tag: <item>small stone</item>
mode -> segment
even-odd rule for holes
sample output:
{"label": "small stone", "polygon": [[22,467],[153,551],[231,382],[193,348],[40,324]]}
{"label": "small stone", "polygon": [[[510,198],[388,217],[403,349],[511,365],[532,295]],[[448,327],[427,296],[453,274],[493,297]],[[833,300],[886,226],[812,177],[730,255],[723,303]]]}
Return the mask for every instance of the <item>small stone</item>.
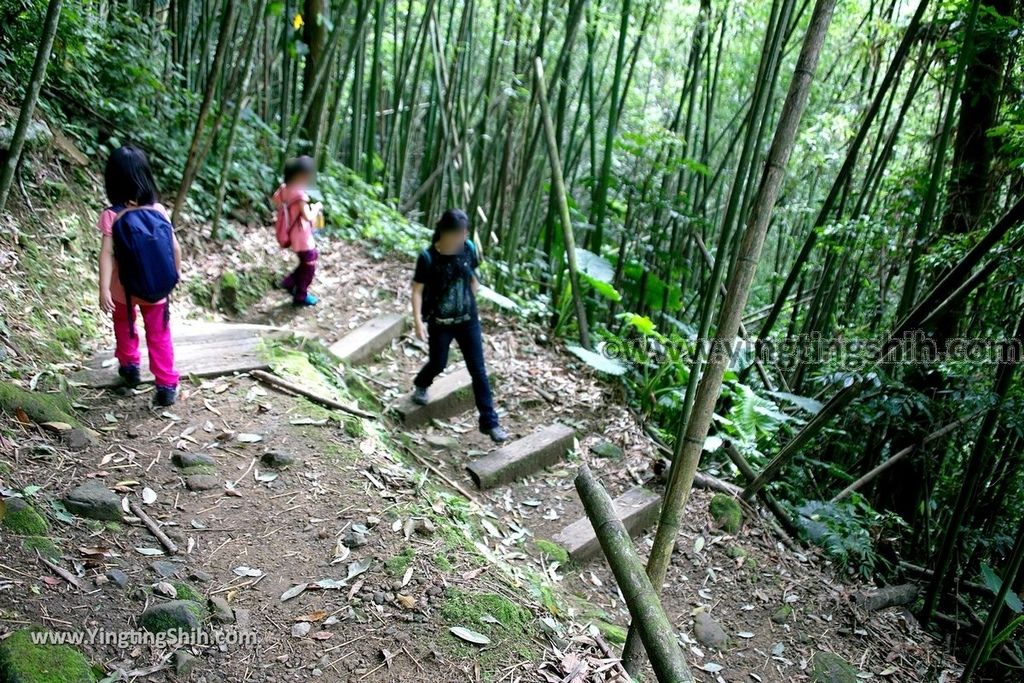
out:
{"label": "small stone", "polygon": [[597,457],[613,459],[621,459],[624,454],[623,450],[615,444],[607,440],[600,440],[589,448],[590,452]]}
{"label": "small stone", "polygon": [[142,627],[151,632],[158,633],[179,630],[186,632],[194,632],[200,630],[205,614],[203,606],[193,601],[185,600],[173,600],[171,601],[154,604],[144,611],[139,620]]}
{"label": "small stone", "polygon": [[230,624],[235,622],[235,616],[233,610],[227,600],[219,596],[215,596],[210,598],[209,602],[211,607],[212,617],[215,622],[223,624]]}
{"label": "small stone", "polygon": [[810,669],[811,683],[858,683],[858,669],[839,656],[828,652],[819,651],[812,656]]}
{"label": "small stone", "polygon": [[173,656],[173,665],[176,676],[180,678],[188,678],[192,673],[197,663],[197,659],[189,653],[184,650],[176,650]]}
{"label": "small stone", "polygon": [[729,640],[728,636],[720,624],[706,612],[700,610],[695,617],[695,622],[694,633],[698,641],[707,647],[722,651],[727,649],[729,644]]}
{"label": "small stone", "polygon": [[310,631],[312,627],[309,622],[300,622],[293,625],[291,631],[291,635],[296,638],[301,638],[306,636]]}
{"label": "small stone", "polygon": [[380,591],[374,593],[373,598],[374,604],[381,605],[385,604],[386,598],[385,594]]}
{"label": "small stone", "polygon": [[75,428],[61,433],[61,437],[64,443],[70,450],[77,451],[81,451],[93,446],[96,442],[93,436],[83,429],[79,428]]}
{"label": "small stone", "polygon": [[111,582],[105,575],[100,575],[102,576],[97,576],[93,578],[93,583],[95,587],[99,588]]}
{"label": "small stone", "polygon": [[249,609],[236,608],[233,611],[235,622],[238,628],[244,630],[249,628],[251,623],[251,614]]}
{"label": "small stone", "polygon": [[320,677],[323,675],[323,671],[319,668],[313,668],[310,673],[314,677]]}
{"label": "small stone", "polygon": [[351,530],[346,532],[342,539],[342,544],[349,548],[357,548],[366,545],[368,542],[368,538],[366,534]]}
{"label": "small stone", "polygon": [[214,578],[213,575],[201,570],[191,570],[188,575],[188,578],[191,580],[203,583],[207,583],[213,581]]}
{"label": "small stone", "polygon": [[275,450],[266,452],[261,456],[261,461],[265,466],[276,469],[283,469],[295,463],[295,457],[288,452]]}
{"label": "small stone", "polygon": [[203,453],[193,453],[178,451],[172,455],[172,462],[177,468],[185,469],[198,466],[203,467],[208,467],[215,466],[216,462],[210,455]]}
{"label": "small stone", "polygon": [[787,623],[791,620],[793,613],[793,607],[787,604],[784,604],[775,611],[771,618],[771,621],[777,624],[783,624]]}
{"label": "small stone", "polygon": [[187,477],[185,482],[188,489],[195,492],[209,490],[219,488],[221,484],[219,478],[213,475],[203,474],[195,474]]}
{"label": "small stone", "polygon": [[155,573],[162,578],[168,578],[176,575],[182,566],[177,563],[163,560],[159,560],[153,562],[150,566]]}
{"label": "small stone", "polygon": [[168,582],[163,581],[153,585],[154,592],[160,595],[171,598],[177,598],[177,591],[175,587]]}
{"label": "small stone", "polygon": [[112,491],[108,489],[96,480],[90,480],[67,493],[64,499],[65,507],[72,513],[80,517],[104,521],[114,521],[119,522],[123,520],[123,512],[120,498]]}
{"label": "small stone", "polygon": [[427,591],[428,595],[435,597],[440,596],[443,592],[443,588],[439,586],[435,585],[428,588]]}
{"label": "small stone", "polygon": [[105,575],[108,580],[121,588],[126,587],[129,581],[128,575],[123,571],[119,569],[110,569]]}

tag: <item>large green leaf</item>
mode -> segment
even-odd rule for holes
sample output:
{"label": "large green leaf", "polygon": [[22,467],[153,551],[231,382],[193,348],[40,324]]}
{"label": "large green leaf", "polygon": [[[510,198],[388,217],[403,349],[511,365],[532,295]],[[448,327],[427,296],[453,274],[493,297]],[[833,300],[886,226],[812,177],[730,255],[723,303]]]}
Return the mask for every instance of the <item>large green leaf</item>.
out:
{"label": "large green leaf", "polygon": [[517,311],[519,307],[514,301],[486,286],[480,285],[478,289],[478,296],[496,305],[501,308],[511,311]]}
{"label": "large green leaf", "polygon": [[594,289],[598,294],[604,298],[614,302],[621,302],[621,294],[609,283],[599,279],[592,277],[585,273],[580,272],[580,280]]}
{"label": "large green leaf", "polygon": [[606,283],[611,283],[614,278],[614,268],[608,260],[588,250],[577,247],[575,251],[577,264],[579,270],[581,275],[585,275],[591,279]]}
{"label": "large green leaf", "polygon": [[615,376],[621,376],[627,371],[627,367],[623,363],[618,360],[586,349],[576,345],[568,345],[568,350],[594,369],[603,373]]}
{"label": "large green leaf", "polygon": [[[983,581],[986,586],[994,595],[998,593],[1002,586],[1002,580],[994,571],[991,567],[986,564],[981,564],[981,572]],[[1024,605],[1017,594],[1011,590],[1006,593],[1005,602],[1006,606],[1015,613],[1020,614],[1024,611]]]}
{"label": "large green leaf", "polygon": [[811,414],[817,414],[822,407],[822,403],[814,399],[796,395],[791,393],[780,391],[773,391],[769,394],[774,397],[790,403]]}

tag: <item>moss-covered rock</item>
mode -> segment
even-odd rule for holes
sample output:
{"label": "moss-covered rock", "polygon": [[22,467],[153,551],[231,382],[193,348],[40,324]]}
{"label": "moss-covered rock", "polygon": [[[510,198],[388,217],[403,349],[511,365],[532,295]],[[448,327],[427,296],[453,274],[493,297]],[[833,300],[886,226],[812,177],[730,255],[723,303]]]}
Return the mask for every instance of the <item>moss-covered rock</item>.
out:
{"label": "moss-covered rock", "polygon": [[179,600],[187,600],[199,603],[205,603],[205,597],[191,585],[182,581],[172,581],[171,585],[175,588],[176,596]]}
{"label": "moss-covered rock", "polygon": [[785,624],[792,620],[793,613],[793,609],[789,604],[784,604],[777,609],[772,615],[771,619],[774,623],[781,624]]}
{"label": "moss-covered rock", "polygon": [[5,683],[94,683],[97,679],[95,672],[83,654],[71,647],[64,645],[37,644],[33,641],[32,630],[24,629],[15,632],[0,643],[0,679]]}
{"label": "moss-covered rock", "polygon": [[45,536],[49,529],[48,523],[31,505],[21,498],[10,498],[5,500],[5,512],[3,516],[3,525],[15,534],[23,536]]}
{"label": "moss-covered rock", "polygon": [[155,604],[146,609],[140,617],[140,625],[145,629],[153,633],[176,632],[195,632],[202,628],[203,623],[207,615],[205,607],[200,603],[190,600],[179,599]]}
{"label": "moss-covered rock", "polygon": [[66,397],[56,394],[50,394],[28,391],[8,382],[0,381],[0,411],[11,416],[16,416],[19,410],[24,412],[32,421],[39,423],[51,422],[64,423],[74,426],[79,422],[69,413],[72,409],[69,401]]}
{"label": "moss-covered rock", "polygon": [[624,452],[620,447],[608,440],[601,440],[591,446],[589,450],[594,455],[598,457],[618,460],[624,456]]}
{"label": "moss-covered rock", "polygon": [[537,539],[535,544],[539,551],[549,558],[563,564],[567,564],[570,558],[568,552],[561,546],[554,542],[543,539]]}
{"label": "moss-covered rock", "polygon": [[814,654],[811,661],[810,671],[812,683],[858,683],[858,669],[847,662],[843,658],[829,652],[819,651]]}
{"label": "moss-covered rock", "polygon": [[607,622],[602,620],[598,620],[593,623],[608,642],[615,644],[622,645],[626,642],[627,636],[627,632],[625,628]]}
{"label": "moss-covered rock", "polygon": [[712,517],[717,525],[724,530],[731,534],[738,533],[742,525],[743,517],[739,503],[729,495],[719,493],[714,495],[710,503],[709,510]]}
{"label": "moss-covered rock", "polygon": [[23,539],[22,544],[23,549],[30,553],[39,552],[42,556],[52,560],[60,559],[62,553],[58,545],[50,538],[43,536],[29,536]]}

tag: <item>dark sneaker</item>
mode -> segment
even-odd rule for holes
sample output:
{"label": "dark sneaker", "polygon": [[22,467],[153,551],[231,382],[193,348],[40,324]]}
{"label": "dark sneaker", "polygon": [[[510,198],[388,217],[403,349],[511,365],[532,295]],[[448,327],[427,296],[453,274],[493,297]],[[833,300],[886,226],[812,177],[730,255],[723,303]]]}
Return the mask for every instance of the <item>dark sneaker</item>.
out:
{"label": "dark sneaker", "polygon": [[510,439],[510,435],[500,426],[495,426],[486,432],[494,443],[504,443]]}
{"label": "dark sneaker", "polygon": [[308,293],[305,298],[300,300],[296,300],[293,302],[294,306],[299,307],[309,307],[317,305],[320,299]]}
{"label": "dark sneaker", "polygon": [[427,388],[414,387],[411,399],[416,405],[426,405],[429,401]]}
{"label": "dark sneaker", "polygon": [[163,407],[171,406],[175,404],[177,397],[177,387],[157,386],[154,401],[155,405]]}
{"label": "dark sneaker", "polygon": [[127,387],[134,388],[138,386],[141,382],[140,370],[139,366],[133,365],[121,366],[118,371],[119,376],[121,377]]}

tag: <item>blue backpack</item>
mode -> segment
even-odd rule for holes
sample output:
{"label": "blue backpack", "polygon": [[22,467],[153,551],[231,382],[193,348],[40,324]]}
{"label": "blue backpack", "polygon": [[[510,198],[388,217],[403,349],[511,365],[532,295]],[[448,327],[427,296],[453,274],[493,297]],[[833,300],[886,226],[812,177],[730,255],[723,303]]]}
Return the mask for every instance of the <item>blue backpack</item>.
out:
{"label": "blue backpack", "polygon": [[112,226],[113,247],[120,280],[126,294],[128,307],[132,310],[131,299],[149,303],[159,302],[171,293],[179,281],[173,246],[173,227],[165,215],[152,206],[126,207],[110,207],[119,213]]}

